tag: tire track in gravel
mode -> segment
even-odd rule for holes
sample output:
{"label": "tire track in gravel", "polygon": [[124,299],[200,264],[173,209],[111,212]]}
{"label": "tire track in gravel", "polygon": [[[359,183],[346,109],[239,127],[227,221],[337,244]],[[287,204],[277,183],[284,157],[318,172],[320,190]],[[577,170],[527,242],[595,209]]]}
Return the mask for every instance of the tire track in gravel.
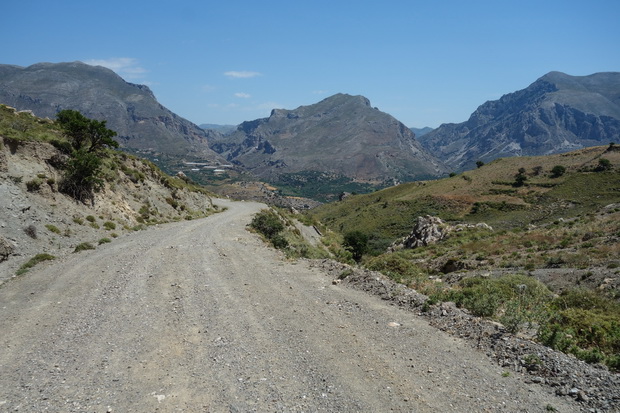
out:
{"label": "tire track in gravel", "polygon": [[543,412],[548,404],[563,412],[578,411],[577,406],[554,396],[540,386],[525,384],[517,377],[503,377],[501,368],[460,340],[436,330],[414,314],[357,291],[332,285],[330,279],[304,261],[288,262],[244,228],[253,214],[264,207],[260,204],[218,202],[229,210],[202,220],[174,223],[123,237],[90,252],[73,255],[36,269],[0,287],[0,411],[135,412],[297,412],[398,411],[402,412],[475,411]]}

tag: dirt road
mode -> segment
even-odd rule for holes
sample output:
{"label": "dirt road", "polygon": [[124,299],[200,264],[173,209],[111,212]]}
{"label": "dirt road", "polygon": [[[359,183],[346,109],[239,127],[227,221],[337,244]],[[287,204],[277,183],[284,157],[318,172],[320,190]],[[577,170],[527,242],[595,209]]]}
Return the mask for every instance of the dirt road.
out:
{"label": "dirt road", "polygon": [[470,346],[429,326],[423,319],[363,293],[331,284],[331,279],[304,263],[287,262],[244,228],[261,203],[226,203],[228,210],[205,219],[171,224],[120,238],[93,251],[82,252],[39,267],[0,288],[0,411],[15,412],[376,412],[394,411],[401,412],[543,412],[550,406],[562,412],[578,411],[568,400],[557,398],[540,386],[524,383],[517,377],[504,377],[500,368]]}

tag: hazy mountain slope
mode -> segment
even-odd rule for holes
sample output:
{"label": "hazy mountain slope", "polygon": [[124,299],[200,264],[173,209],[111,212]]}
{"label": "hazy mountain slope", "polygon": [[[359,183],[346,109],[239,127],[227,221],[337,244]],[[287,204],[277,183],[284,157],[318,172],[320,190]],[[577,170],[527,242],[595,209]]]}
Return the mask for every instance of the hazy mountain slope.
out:
{"label": "hazy mountain slope", "polygon": [[202,129],[207,130],[211,130],[216,131],[223,134],[228,134],[233,132],[237,129],[237,125],[230,125],[210,124],[201,124],[198,126]]}
{"label": "hazy mountain slope", "polygon": [[429,127],[417,128],[413,127],[411,128],[410,128],[415,135],[418,139],[419,141],[419,138],[427,134],[433,130],[434,129]]}
{"label": "hazy mountain slope", "polygon": [[0,65],[0,103],[9,105],[21,110],[32,110],[36,116],[54,118],[58,111],[64,109],[80,110],[87,117],[100,120],[106,120],[108,127],[118,133],[117,139],[123,147],[177,155],[189,154],[210,160],[221,159],[208,146],[208,133],[197,126],[173,113],[160,104],[147,86],[129,83],[109,69],[99,66],[92,66],[79,62],[70,63],[41,63],[26,67],[7,65]]}
{"label": "hazy mountain slope", "polygon": [[598,73],[588,76],[571,76],[558,72],[552,72],[542,77],[525,89],[504,96],[498,100],[484,103],[473,113],[468,121],[458,124],[445,124],[420,138],[422,145],[449,165],[454,171],[473,168],[477,160],[488,161],[501,157],[560,153],[584,147],[606,144],[620,139],[620,72]]}
{"label": "hazy mountain slope", "polygon": [[361,96],[338,94],[312,105],[302,106],[294,110],[273,109],[270,117],[242,123],[234,134],[212,141],[212,148],[230,160],[243,166],[262,179],[278,182],[285,174],[315,171],[347,177],[357,181],[378,184],[386,182],[405,181],[442,176],[447,170],[442,163],[424,150],[407,127],[391,116],[371,107],[369,100]]}

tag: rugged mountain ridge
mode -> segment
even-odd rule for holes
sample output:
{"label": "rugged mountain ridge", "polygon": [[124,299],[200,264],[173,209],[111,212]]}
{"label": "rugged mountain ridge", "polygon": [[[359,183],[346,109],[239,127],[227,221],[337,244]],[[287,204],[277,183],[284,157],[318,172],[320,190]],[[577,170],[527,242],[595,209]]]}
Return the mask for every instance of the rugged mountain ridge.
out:
{"label": "rugged mountain ridge", "polygon": [[597,73],[587,76],[572,76],[559,72],[551,72],[537,80],[525,89],[502,96],[499,100],[486,102],[477,109],[466,122],[455,124],[445,124],[420,138],[422,145],[429,151],[440,158],[454,170],[464,170],[473,168],[478,160],[487,162],[500,157],[545,155],[564,152],[590,146],[602,145],[620,140],[620,72]]}
{"label": "rugged mountain ridge", "polygon": [[118,133],[117,139],[122,147],[155,153],[161,152],[178,156],[190,155],[194,157],[216,162],[222,159],[208,147],[209,136],[215,133],[205,131],[187,120],[175,114],[160,104],[148,86],[135,84],[127,82],[111,70],[100,66],[91,66],[78,61],[69,63],[40,63],[25,67],[10,65],[0,65],[0,102],[21,110],[31,110],[36,116],[54,118],[57,112],[64,109],[78,110],[90,118],[107,121],[108,127]]}
{"label": "rugged mountain ridge", "polygon": [[369,100],[362,96],[353,96],[346,94],[337,94],[312,105],[301,106],[294,110],[274,109],[269,117],[241,123],[233,134],[213,139],[210,147],[229,160],[247,169],[260,178],[276,183],[288,174],[313,171],[345,177],[356,181],[377,184],[433,178],[440,176],[447,171],[442,163],[422,148],[411,130],[391,116],[371,107]]}

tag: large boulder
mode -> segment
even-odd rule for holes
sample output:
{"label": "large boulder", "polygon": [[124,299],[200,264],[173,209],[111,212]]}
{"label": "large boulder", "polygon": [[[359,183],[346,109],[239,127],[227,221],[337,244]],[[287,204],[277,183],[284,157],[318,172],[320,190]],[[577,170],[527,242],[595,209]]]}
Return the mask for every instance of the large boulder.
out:
{"label": "large boulder", "polygon": [[485,223],[471,224],[463,224],[451,225],[446,223],[438,217],[426,215],[417,217],[417,221],[409,235],[394,243],[388,250],[393,252],[402,249],[411,249],[423,246],[434,244],[445,239],[452,232],[456,232],[468,229],[479,229],[492,231],[494,229]]}
{"label": "large boulder", "polygon": [[12,244],[7,240],[4,237],[0,236],[0,262],[7,260],[10,255],[12,254],[14,249]]}
{"label": "large boulder", "polygon": [[396,242],[389,248],[393,251],[401,249],[410,249],[433,244],[446,238],[448,234],[451,230],[451,226],[445,223],[444,221],[437,217],[428,215],[424,216],[419,216],[415,225],[410,234],[399,241]]}

